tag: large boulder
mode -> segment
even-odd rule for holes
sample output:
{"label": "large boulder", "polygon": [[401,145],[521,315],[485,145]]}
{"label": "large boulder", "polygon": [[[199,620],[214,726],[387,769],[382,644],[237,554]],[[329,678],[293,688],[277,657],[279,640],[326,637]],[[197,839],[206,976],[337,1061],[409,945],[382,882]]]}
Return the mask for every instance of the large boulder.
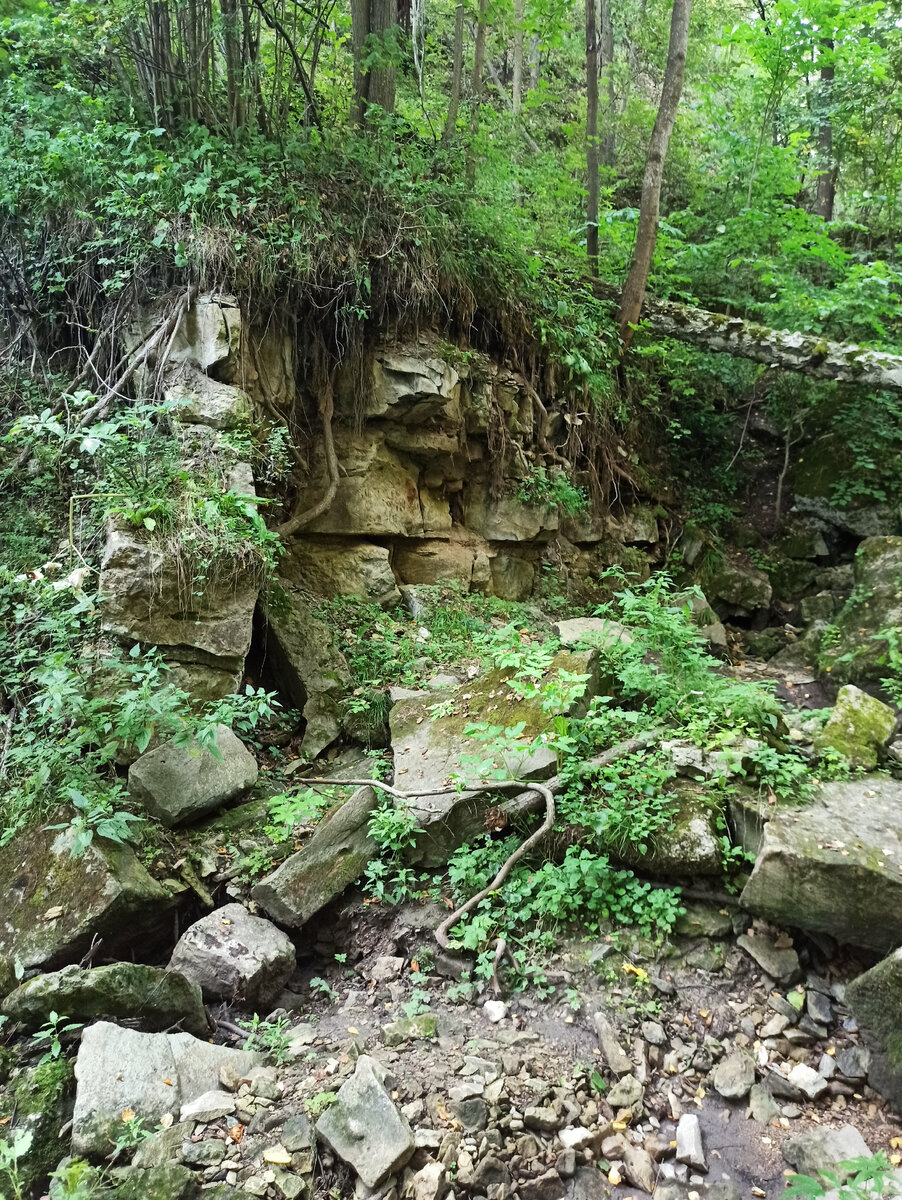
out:
{"label": "large boulder", "polygon": [[130,766],[128,778],[129,793],[155,818],[168,827],[175,827],[213,812],[245,794],[257,782],[258,770],[256,760],[228,727],[220,724],[216,734],[217,754],[194,743],[183,747],[168,742],[142,755]]}
{"label": "large boulder", "polygon": [[158,1124],[167,1113],[178,1119],[181,1107],[220,1087],[220,1071],[224,1069],[241,1077],[261,1062],[257,1054],[214,1045],[187,1034],[142,1033],[100,1021],[84,1029],[75,1070],[77,1085],[72,1134],[73,1151],[80,1155],[106,1155],[122,1129],[122,1111],[129,1109],[150,1128]]}
{"label": "large boulder", "polygon": [[330,1147],[337,1156],[352,1167],[366,1186],[372,1189],[379,1187],[388,1177],[407,1163],[414,1153],[415,1143],[411,1127],[395,1106],[384,1085],[386,1072],[377,1061],[366,1055],[360,1055],[353,1075],[340,1088],[336,1101],[320,1118],[316,1126],[317,1136]]}
{"label": "large boulder", "polygon": [[[395,768],[395,786],[406,792],[420,793],[407,806],[419,829],[409,858],[428,866],[440,865],[454,849],[483,831],[486,810],[496,802],[489,793],[463,790],[443,795],[434,794],[475,769],[465,761],[490,756],[487,746],[464,732],[470,723],[484,723],[504,729],[523,725],[509,753],[503,753],[497,764],[509,770],[510,778],[537,779],[548,777],[556,767],[556,753],[549,745],[535,742],[550,728],[552,717],[542,709],[539,698],[520,699],[509,685],[513,672],[508,669],[496,669],[477,679],[446,691],[401,700],[392,707],[390,721]],[[587,677],[584,693],[569,704],[568,715],[581,715],[599,687],[597,650],[558,653],[544,677],[546,681],[562,670]]]}
{"label": "large boulder", "polygon": [[178,972],[140,964],[122,962],[86,970],[74,964],[54,973],[40,975],[22,984],[6,997],[2,1005],[3,1012],[27,1028],[36,1029],[45,1022],[52,1011],[65,1013],[69,1019],[83,1023],[99,1020],[138,1022],[147,1032],[155,1032],[176,1026],[200,1037],[208,1036],[209,1028],[200,988]]}
{"label": "large boulder", "polygon": [[274,676],[294,707],[301,710],[305,723],[302,751],[311,760],[337,739],[341,732],[341,702],[352,690],[351,675],[343,655],[333,647],[333,630],[316,616],[309,600],[297,589],[282,586],[270,589],[265,610],[267,630],[266,654]]}
{"label": "large boulder", "polygon": [[5,1191],[9,1180],[5,1173],[0,1174],[0,1195],[38,1196],[44,1194],[44,1188],[37,1188],[58,1165],[61,1155],[60,1130],[71,1118],[74,1083],[72,1063],[65,1056],[41,1062],[38,1066],[25,1066],[5,1081],[5,1086],[0,1092],[0,1144],[23,1133],[32,1135],[28,1152],[16,1162],[20,1191],[16,1193]]}
{"label": "large boulder", "polygon": [[299,539],[291,544],[281,564],[281,570],[286,580],[317,597],[358,596],[387,608],[399,604],[401,597],[390,563],[390,552],[387,547],[352,539]]}
{"label": "large boulder", "polygon": [[611,850],[612,857],[645,873],[666,878],[722,875],[724,864],[720,830],[724,823],[723,802],[702,787],[683,780],[676,782],[672,793],[673,805],[671,819],[652,835],[646,843],[630,842]]}
{"label": "large boulder", "polygon": [[814,738],[814,749],[820,753],[827,749],[838,751],[847,757],[852,766],[869,770],[877,767],[878,757],[891,738],[896,726],[895,714],[892,708],[852,685],[846,685],[839,691],[834,709],[824,727]]}
{"label": "large boulder", "polygon": [[176,944],[169,965],[169,970],[178,972],[202,989],[205,998],[242,1002],[248,1007],[265,1009],[283,989],[296,967],[294,947],[287,935],[267,920],[250,914],[242,904],[231,903],[205,916],[188,928]]}
{"label": "large boulder", "polygon": [[871,1063],[868,1075],[869,1083],[888,1098],[897,1111],[902,1111],[902,948],[899,948],[872,968],[852,981],[846,988],[846,1001],[857,1022],[862,1036],[871,1053]]}
{"label": "large boulder", "polygon": [[704,567],[699,582],[704,585],[704,593],[711,601],[720,602],[720,610],[727,615],[749,617],[757,610],[769,608],[772,597],[772,586],[766,574],[762,571],[746,564],[740,559],[720,556],[715,566],[710,565],[708,559],[704,560]]}
{"label": "large boulder", "polygon": [[547,541],[558,527],[559,519],[557,507],[547,505],[531,505],[523,503],[510,494],[493,497],[488,484],[475,481],[466,486],[463,503],[464,522],[467,527],[489,541],[519,542],[540,540]]}
{"label": "large boulder", "polygon": [[72,854],[76,832],[70,827],[62,830],[34,829],[21,833],[0,851],[0,893],[7,899],[0,921],[0,962],[18,963],[23,969],[52,969],[81,959],[96,937],[103,938],[105,953],[124,943],[159,930],[172,901],[170,894],[148,874],[130,849],[96,836],[86,850],[77,857]]}
{"label": "large boulder", "polygon": [[362,875],[368,863],[377,853],[377,846],[368,831],[369,818],[377,807],[377,798],[373,789],[366,787],[357,790],[345,803],[323,818],[309,842],[299,851],[287,859],[270,875],[252,889],[252,899],[275,920],[292,928],[299,928]]}
{"label": "large boulder", "polygon": [[833,679],[879,681],[888,673],[883,661],[887,648],[886,642],[876,636],[880,630],[902,627],[902,537],[867,537],[858,547],[854,563],[854,586],[839,614],[834,618],[829,643],[821,647],[820,659]]}
{"label": "large boulder", "polygon": [[889,952],[902,942],[902,783],[885,777],[871,776],[851,782],[820,784],[809,804],[778,810],[765,825],[754,870],[740,898],[741,908],[785,926],[829,933],[841,942],[880,952]]}

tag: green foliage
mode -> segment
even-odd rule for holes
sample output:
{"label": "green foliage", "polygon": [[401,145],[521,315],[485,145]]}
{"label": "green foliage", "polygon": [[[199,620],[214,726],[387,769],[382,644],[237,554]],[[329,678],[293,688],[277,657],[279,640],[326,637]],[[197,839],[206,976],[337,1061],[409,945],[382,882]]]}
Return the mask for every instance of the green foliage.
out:
{"label": "green foliage", "polygon": [[294,827],[315,825],[326,810],[335,802],[331,790],[316,790],[312,788],[303,788],[295,793],[280,793],[270,796],[268,803],[269,822],[264,828],[264,832],[275,842],[284,842],[292,839]]}
{"label": "green foliage", "polygon": [[368,820],[368,832],[379,848],[381,857],[370,861],[364,874],[364,886],[366,891],[377,899],[390,904],[398,904],[415,893],[417,876],[414,871],[403,863],[405,852],[414,845],[418,826],[414,817],[400,800],[396,802],[389,794],[379,792],[379,802]]}
{"label": "green foliage", "polygon": [[564,471],[558,470],[549,470],[542,466],[536,466],[521,482],[516,493],[517,500],[524,505],[554,508],[568,515],[573,515],[587,511],[590,506],[589,495],[585,488],[574,484]]}
{"label": "green foliage", "polygon": [[18,1163],[27,1155],[31,1147],[33,1135],[29,1129],[16,1128],[8,1139],[0,1138],[0,1179],[9,1187],[13,1200],[21,1200],[25,1194],[25,1186]]}
{"label": "green foliage", "polygon": [[819,1200],[829,1194],[841,1200],[863,1200],[867,1197],[886,1197],[899,1195],[901,1190],[895,1172],[885,1154],[879,1153],[871,1157],[853,1159],[841,1163],[833,1170],[820,1170],[817,1179],[803,1174],[790,1175],[787,1181],[785,1195],[796,1198],[806,1197],[812,1200]]}
{"label": "green foliage", "polygon": [[39,1061],[38,1066],[59,1059],[63,1053],[63,1038],[65,1034],[74,1032],[82,1028],[82,1024],[69,1022],[67,1018],[51,1010],[44,1025],[32,1035],[32,1041],[36,1047],[46,1045],[47,1049]]}
{"label": "green foliage", "polygon": [[290,1028],[290,1021],[286,1018],[281,1017],[274,1021],[264,1020],[255,1012],[250,1018],[238,1020],[238,1025],[249,1033],[243,1045],[243,1050],[258,1051],[277,1065],[282,1065],[289,1060],[288,1049],[291,1043]]}

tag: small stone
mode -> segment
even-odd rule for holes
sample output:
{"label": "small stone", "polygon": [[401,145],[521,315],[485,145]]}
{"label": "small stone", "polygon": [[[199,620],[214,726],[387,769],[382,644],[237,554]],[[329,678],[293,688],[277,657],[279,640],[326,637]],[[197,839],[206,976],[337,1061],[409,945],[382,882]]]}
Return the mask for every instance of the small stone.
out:
{"label": "small stone", "polygon": [[525,1134],[517,1140],[516,1147],[517,1152],[524,1160],[528,1161],[538,1156],[539,1152],[539,1146],[536,1138],[531,1134]]}
{"label": "small stone", "polygon": [[597,1135],[589,1129],[581,1127],[569,1127],[558,1130],[558,1137],[561,1143],[566,1149],[583,1150],[591,1147],[595,1142]]}
{"label": "small stone", "polygon": [[784,1118],[791,1119],[798,1119],[802,1114],[802,1109],[796,1105],[788,1104],[781,1108],[781,1114]]}
{"label": "small stone", "polygon": [[829,1026],[833,1019],[833,1010],[829,997],[821,992],[810,988],[806,995],[806,1005],[808,1014],[812,1020],[822,1026]]}
{"label": "small stone", "polygon": [[740,1100],[747,1096],[752,1085],[755,1081],[755,1064],[749,1056],[742,1052],[734,1052],[722,1060],[713,1073],[713,1083],[717,1092],[727,1100]]}
{"label": "small stone", "polygon": [[752,1118],[757,1122],[764,1125],[768,1125],[779,1117],[780,1111],[770,1092],[762,1084],[754,1084],[749,1093],[749,1112]]}
{"label": "small stone", "polygon": [[284,1166],[291,1165],[292,1160],[291,1155],[284,1145],[277,1144],[264,1150],[263,1155],[264,1162],[277,1165]]}
{"label": "small stone", "polygon": [[695,1114],[684,1113],[677,1124],[676,1142],[676,1160],[698,1170],[707,1171],[707,1164],[704,1152],[699,1119]]}
{"label": "small stone", "polygon": [[309,1149],[312,1143],[310,1122],[306,1114],[295,1114],[287,1119],[282,1129],[281,1144],[292,1153]]}
{"label": "small stone", "polygon": [[475,1097],[452,1104],[452,1110],[460,1122],[464,1132],[470,1134],[482,1131],[486,1128],[488,1121],[488,1115],[487,1106],[481,1098]]}
{"label": "small stone", "polygon": [[858,1130],[849,1124],[837,1130],[824,1128],[811,1129],[787,1140],[783,1146],[783,1157],[799,1173],[816,1177],[820,1171],[833,1169],[839,1163],[862,1157],[871,1158],[871,1152]]}
{"label": "small stone", "polygon": [[483,1006],[483,1011],[486,1017],[491,1023],[496,1024],[502,1021],[507,1015],[507,1006],[503,1001],[497,1000],[487,1000]]}
{"label": "small stone", "polygon": [[432,1013],[424,1013],[411,1018],[403,1018],[382,1027],[383,1036],[387,1046],[396,1046],[410,1040],[434,1039],[437,1035],[437,1019]]}
{"label": "small stone", "polygon": [[662,1046],[666,1041],[666,1034],[664,1028],[659,1022],[643,1022],[641,1029],[642,1036],[650,1045],[657,1046]]}
{"label": "small stone", "polygon": [[520,1181],[517,1189],[522,1200],[562,1200],[566,1192],[565,1186],[560,1176],[556,1170],[550,1169],[539,1177],[526,1181]]}
{"label": "small stone", "polygon": [[412,1177],[409,1192],[405,1191],[405,1195],[409,1195],[410,1200],[441,1200],[449,1190],[449,1186],[446,1176],[445,1168],[440,1162],[432,1162],[427,1164]]}
{"label": "small stone", "polygon": [[607,1095],[608,1102],[615,1111],[621,1108],[631,1108],[634,1112],[643,1105],[644,1091],[642,1085],[631,1075],[623,1078],[613,1087]]}
{"label": "small stone", "polygon": [[235,1112],[236,1105],[234,1097],[230,1093],[219,1091],[208,1091],[190,1102],[181,1106],[180,1113],[181,1122],[192,1120],[202,1123],[212,1122]]}
{"label": "small stone", "polygon": [[527,1127],[542,1132],[554,1132],[559,1129],[562,1123],[561,1119],[553,1108],[533,1106],[526,1109],[524,1113],[524,1121]]}
{"label": "small stone", "polygon": [[604,1013],[595,1013],[593,1019],[604,1059],[612,1073],[618,1076],[629,1075],[633,1069],[633,1064],[622,1048],[613,1025]]}
{"label": "small stone", "polygon": [[650,1155],[643,1148],[635,1146],[628,1146],[624,1154],[623,1162],[626,1178],[635,1186],[651,1194],[655,1190],[656,1168]]}
{"label": "small stone", "polygon": [[758,1036],[762,1039],[772,1038],[780,1036],[789,1025],[788,1018],[780,1014],[775,1014],[771,1019],[759,1028],[758,1032]]}
{"label": "small stone", "polygon": [[789,1024],[794,1025],[798,1021],[799,1013],[796,1009],[785,997],[778,993],[772,993],[768,998],[767,1004],[770,1009],[782,1016],[786,1018]]}
{"label": "small stone", "polygon": [[370,972],[370,979],[375,983],[387,982],[400,976],[404,963],[403,957],[389,956],[381,956],[376,959]]}
{"label": "small stone", "polygon": [[218,1140],[207,1140],[194,1143],[188,1141],[183,1143],[181,1155],[182,1160],[186,1165],[201,1166],[217,1165],[221,1163],[225,1156],[225,1144]]}
{"label": "small stone", "polygon": [[788,1077],[790,1084],[797,1088],[804,1097],[810,1100],[816,1100],[828,1090],[828,1083],[814,1069],[803,1063],[798,1063],[791,1070]]}
{"label": "small stone", "polygon": [[850,1045],[836,1055],[836,1067],[840,1074],[848,1079],[858,1081],[864,1080],[867,1076],[870,1068],[870,1053],[867,1048],[859,1045]]}
{"label": "small stone", "polygon": [[792,982],[798,977],[800,970],[798,955],[793,948],[778,948],[774,940],[765,934],[759,933],[754,935],[743,934],[736,939],[737,945],[748,953],[764,972],[780,982]]}
{"label": "small stone", "polygon": [[567,1179],[571,1178],[575,1174],[576,1168],[576,1151],[572,1149],[565,1149],[558,1153],[555,1160],[555,1169],[562,1178]]}

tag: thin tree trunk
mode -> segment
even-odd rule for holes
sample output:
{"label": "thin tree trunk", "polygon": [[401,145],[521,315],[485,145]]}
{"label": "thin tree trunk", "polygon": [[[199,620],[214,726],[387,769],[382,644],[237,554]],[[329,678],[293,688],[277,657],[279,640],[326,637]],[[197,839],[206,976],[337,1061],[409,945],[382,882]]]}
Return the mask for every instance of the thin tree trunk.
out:
{"label": "thin tree trunk", "polygon": [[600,164],[613,169],[615,162],[615,143],[614,120],[616,101],[614,79],[614,36],[611,6],[611,0],[600,0],[601,29],[600,34],[600,75],[606,94],[606,103],[604,115],[604,124],[605,130],[600,149]]}
{"label": "thin tree trunk", "polygon": [[385,38],[398,23],[397,0],[351,0],[352,28],[352,49],[354,61],[354,84],[355,90],[354,119],[359,126],[365,123],[367,109],[370,104],[378,104],[386,113],[394,112],[395,98],[396,67],[387,63],[362,71],[361,64],[369,50],[368,39],[375,39],[384,44],[386,59],[389,53]]}
{"label": "thin tree trunk", "polygon": [[[820,172],[818,177],[814,212],[826,221],[832,221],[834,208],[836,181],[836,169],[833,159],[833,141],[830,109],[835,71],[834,63],[830,62],[822,66],[820,72],[820,91],[818,99],[819,118],[818,137],[818,164]],[[833,39],[823,39],[822,48],[832,56],[833,46]]]}
{"label": "thin tree trunk", "polygon": [[470,144],[468,148],[465,174],[468,185],[473,186],[475,179],[475,141],[479,127],[480,111],[483,95],[483,85],[485,53],[487,0],[479,0],[479,4],[471,81],[471,91],[473,108],[470,131]]}
{"label": "thin tree trunk", "polygon": [[648,150],[644,175],[636,240],[632,262],[623,291],[618,321],[622,348],[627,349],[632,339],[633,330],[639,319],[656,240],[664,163],[679,104],[685,71],[692,0],[674,0],[671,22],[669,47],[660,103]]}
{"label": "thin tree trunk", "polygon": [[522,105],[523,75],[524,60],[523,9],[523,0],[514,0],[514,24],[512,83],[512,102],[513,112],[515,116],[519,115]]}
{"label": "thin tree trunk", "polygon": [[540,60],[539,43],[540,40],[538,35],[534,35],[530,42],[529,61],[530,65],[529,90],[537,90],[540,79],[540,70],[541,64]]}
{"label": "thin tree trunk", "polygon": [[586,129],[586,153],[588,184],[587,189],[586,230],[586,245],[591,274],[598,275],[599,160],[598,131],[598,80],[599,72],[596,15],[596,0],[585,0],[587,110]]}
{"label": "thin tree trunk", "polygon": [[446,145],[451,139],[456,129],[462,90],[463,68],[464,9],[462,0],[458,0],[455,12],[455,17],[452,76],[449,103],[442,139]]}

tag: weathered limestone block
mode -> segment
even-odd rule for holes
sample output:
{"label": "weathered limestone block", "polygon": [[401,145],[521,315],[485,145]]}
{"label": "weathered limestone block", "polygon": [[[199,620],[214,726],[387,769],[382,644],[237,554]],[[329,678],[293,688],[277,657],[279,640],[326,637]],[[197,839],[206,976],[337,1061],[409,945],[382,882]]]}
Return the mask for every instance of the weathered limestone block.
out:
{"label": "weathered limestone block", "polygon": [[174,415],[185,424],[198,424],[220,431],[234,430],[250,417],[250,401],[246,393],[238,387],[218,382],[187,363],[166,372],[163,394],[166,401],[178,405]]}
{"label": "weathered limestone block", "polygon": [[83,1030],[75,1071],[77,1086],[72,1135],[73,1151],[78,1154],[105,1155],[122,1130],[122,1111],[130,1108],[147,1128],[155,1126],[168,1113],[178,1119],[182,1106],[219,1087],[220,1070],[226,1068],[241,1077],[260,1063],[258,1054],[213,1045],[187,1034],[142,1033],[100,1021]]}
{"label": "weathered limestone block", "polygon": [[897,1110],[902,1109],[902,949],[897,949],[888,957],[855,979],[847,986],[846,1001],[854,1016],[866,1045],[872,1054],[868,1078],[869,1083],[887,1097]]}
{"label": "weathered limestone block", "polygon": [[[372,390],[366,406],[366,417],[385,417],[411,425],[438,418],[454,423],[458,422],[460,411],[460,378],[455,368],[444,359],[435,355],[434,344],[426,341],[378,349],[372,363]],[[339,395],[346,396],[345,384],[339,383]]]}
{"label": "weathered limestone block", "polygon": [[493,500],[489,492],[488,483],[474,482],[467,485],[464,492],[464,522],[467,527],[488,541],[526,541],[547,540],[558,527],[559,521],[557,509],[552,507],[525,505],[512,496],[505,495]]}
{"label": "weathered limestone block", "polygon": [[[242,317],[238,300],[232,295],[216,293],[203,293],[197,297],[180,322],[169,350],[168,362],[176,364],[186,363],[228,383],[239,368],[242,343]],[[151,334],[163,315],[163,305],[155,304],[137,319],[126,335],[128,349],[136,349]]]}
{"label": "weathered limestone block", "polygon": [[293,706],[300,710],[306,723],[302,748],[305,755],[312,759],[338,738],[341,731],[341,702],[352,690],[351,675],[343,655],[333,647],[333,631],[315,615],[311,604],[298,589],[278,585],[270,590],[265,609],[267,628],[266,655],[279,686],[289,697]]}
{"label": "weathered limestone block", "polygon": [[139,642],[158,646],[165,659],[181,663],[190,680],[192,662],[207,668],[205,682],[208,693],[197,698],[216,698],[234,691],[243,671],[244,660],[250,646],[253,614],[260,582],[254,571],[217,569],[199,585],[185,579],[180,567],[142,532],[111,521],[101,566],[99,590],[103,607],[103,630],[128,643]]}
{"label": "weathered limestone block", "polygon": [[159,926],[172,902],[169,893],[147,873],[130,849],[96,837],[80,857],[72,856],[74,833],[70,827],[59,831],[37,828],[19,834],[0,851],[0,892],[5,898],[0,924],[0,960],[19,961],[24,968],[52,969],[80,959],[89,948],[95,935],[105,939],[106,948]]}
{"label": "weathered limestone block", "polygon": [[354,1074],[340,1087],[335,1104],[325,1110],[316,1125],[316,1133],[337,1155],[354,1169],[368,1188],[377,1188],[394,1172],[400,1169],[414,1154],[415,1144],[413,1133],[407,1121],[397,1109],[384,1085],[386,1072],[377,1061],[366,1055],[360,1055]]}
{"label": "weathered limestone block", "polygon": [[851,782],[821,784],[809,804],[777,812],[765,825],[755,868],[739,900],[745,910],[781,925],[829,933],[841,942],[884,953],[902,944],[902,812],[902,783],[885,777],[871,776]]}
{"label": "weathered limestone block", "polygon": [[764,572],[733,559],[723,557],[714,569],[705,572],[704,583],[706,596],[723,604],[731,614],[749,615],[758,609],[769,607],[772,597],[772,586]]}
{"label": "weathered limestone block", "polygon": [[128,778],[129,793],[138,800],[151,815],[168,827],[175,827],[213,812],[247,792],[256,783],[258,772],[256,760],[228,727],[220,724],[216,735],[217,757],[209,750],[194,744],[182,748],[169,741],[140,756],[130,767]]}
{"label": "weathered limestone block", "polygon": [[281,564],[282,574],[290,583],[318,597],[359,596],[389,608],[400,602],[400,594],[390,564],[390,553],[388,548],[368,542],[350,539],[299,539],[290,546]]}
{"label": "weathered limestone block", "polygon": [[471,583],[477,552],[485,545],[475,538],[472,543],[451,540],[427,540],[401,543],[395,547],[392,559],[392,565],[400,581],[406,585],[431,584],[447,580],[456,581],[466,589]]}
{"label": "weathered limestone block", "polygon": [[502,553],[494,556],[491,560],[492,586],[493,594],[501,599],[511,601],[525,601],[532,593],[535,583],[535,569],[532,563],[523,558]]}
{"label": "weathered limestone block", "polygon": [[249,1008],[262,1010],[277,997],[296,967],[294,947],[287,935],[267,920],[250,914],[242,904],[232,903],[204,916],[186,930],[174,948],[169,965],[170,971],[179,972],[202,990],[205,998],[242,1002]]}
{"label": "weathered limestone block", "polygon": [[[854,565],[855,586],[847,603],[835,619],[841,635],[822,650],[822,658],[831,669],[831,678],[841,680],[880,680],[886,673],[886,666],[879,661],[886,654],[886,643],[872,636],[881,630],[902,627],[902,537],[874,537],[863,540],[857,550]],[[848,655],[852,656],[851,661],[841,661]]]}
{"label": "weathered limestone block", "polygon": [[275,920],[291,928],[300,928],[321,909],[360,877],[371,859],[377,854],[377,846],[368,831],[368,821],[378,803],[374,789],[367,787],[358,789],[344,804],[322,818],[311,838],[302,849],[287,859],[271,874],[254,887],[251,894],[254,901]]}
{"label": "weathered limestone block", "polygon": [[[419,471],[414,464],[386,446],[383,433],[369,432],[357,435],[340,429],[335,438],[340,471],[337,492],[328,510],[305,527],[305,533],[350,536],[441,536],[450,532],[451,520],[447,502],[436,495],[421,494]],[[328,485],[325,461],[320,443],[313,456],[309,481],[299,494],[298,503],[303,508],[311,506],[321,497]]]}

